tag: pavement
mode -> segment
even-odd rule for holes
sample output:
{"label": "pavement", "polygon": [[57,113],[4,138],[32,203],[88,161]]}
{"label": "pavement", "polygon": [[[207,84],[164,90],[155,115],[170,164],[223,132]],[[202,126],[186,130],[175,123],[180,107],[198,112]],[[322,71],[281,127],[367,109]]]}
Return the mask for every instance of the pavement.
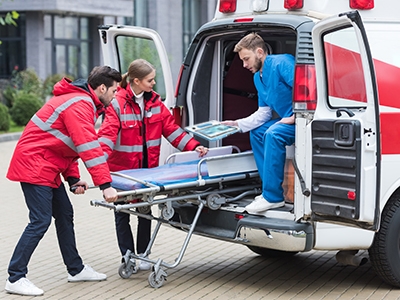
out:
{"label": "pavement", "polygon": [[[148,282],[149,271],[141,271],[124,280],[117,274],[121,261],[115,235],[113,212],[106,208],[90,206],[90,200],[101,198],[101,191],[97,190],[88,190],[85,195],[69,195],[75,211],[75,230],[78,249],[85,263],[89,264],[96,270],[108,275],[107,281],[100,282],[68,283],[66,271],[58,247],[53,223],[31,258],[27,277],[46,293],[36,299],[177,299],[345,299],[400,299],[400,290],[386,284],[374,273],[369,262],[359,267],[340,265],[335,259],[336,251],[312,251],[298,254],[289,258],[263,258],[257,255],[244,246],[193,235],[181,263],[175,268],[167,269],[167,280],[159,289],[151,288]],[[37,297],[12,295],[4,292],[4,285],[7,278],[7,268],[13,249],[28,221],[28,213],[19,183],[8,181],[5,176],[18,136],[14,133],[13,137],[0,135],[0,197],[1,201],[0,222],[0,299],[32,299]],[[151,252],[151,259],[160,258],[171,265],[179,255],[186,234],[180,231],[163,225]],[[90,183],[90,177],[81,164],[82,177]],[[137,224],[136,217],[132,216],[131,221],[134,230]],[[368,252],[361,252],[360,255],[368,256]],[[155,208],[152,213],[158,213]]]}

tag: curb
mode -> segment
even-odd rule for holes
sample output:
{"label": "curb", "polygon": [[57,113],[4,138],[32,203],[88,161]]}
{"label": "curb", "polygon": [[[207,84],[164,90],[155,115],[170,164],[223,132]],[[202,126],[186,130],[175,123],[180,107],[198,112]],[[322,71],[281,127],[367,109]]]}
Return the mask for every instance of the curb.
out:
{"label": "curb", "polygon": [[22,133],[23,132],[18,132],[16,133],[0,134],[0,142],[14,141],[19,139]]}

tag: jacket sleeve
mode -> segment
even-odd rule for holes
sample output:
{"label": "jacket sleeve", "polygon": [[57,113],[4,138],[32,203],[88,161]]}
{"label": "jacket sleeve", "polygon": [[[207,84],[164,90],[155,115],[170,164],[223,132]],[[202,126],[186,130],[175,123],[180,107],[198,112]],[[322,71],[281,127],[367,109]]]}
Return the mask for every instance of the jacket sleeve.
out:
{"label": "jacket sleeve", "polygon": [[107,159],[112,152],[115,146],[119,131],[121,126],[120,123],[120,119],[113,105],[114,101],[118,101],[114,99],[112,102],[112,104],[107,107],[104,120],[99,130],[98,135],[99,141],[106,159]]}
{"label": "jacket sleeve", "polygon": [[[98,186],[110,183],[112,181],[109,169],[97,136],[94,125],[94,122],[96,118],[94,105],[92,101],[86,100],[83,99],[74,103],[74,104],[65,109],[63,113],[64,123],[69,134],[76,151],[86,167],[92,178],[94,185]],[[75,176],[69,172],[65,172],[64,178]]]}
{"label": "jacket sleeve", "polygon": [[174,118],[167,108],[166,108],[164,104],[161,104],[161,112],[163,120],[163,135],[173,146],[181,151],[191,151],[201,144],[200,143],[183,130],[180,126],[176,124]]}

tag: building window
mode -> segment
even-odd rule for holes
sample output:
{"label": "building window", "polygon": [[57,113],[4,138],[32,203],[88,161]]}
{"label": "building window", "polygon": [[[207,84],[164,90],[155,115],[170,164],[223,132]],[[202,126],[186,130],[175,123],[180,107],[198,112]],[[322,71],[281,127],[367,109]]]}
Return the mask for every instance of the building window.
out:
{"label": "building window", "polygon": [[18,26],[14,26],[10,25],[0,26],[0,42],[1,40],[0,49],[0,78],[9,78],[12,74],[13,70],[22,70],[26,68],[26,45],[25,14],[21,12],[17,22]]}
{"label": "building window", "polygon": [[133,17],[134,15],[134,21],[133,25],[143,27],[148,27],[148,0],[134,0],[134,12]]}
{"label": "building window", "polygon": [[62,74],[71,75],[75,78],[88,78],[90,66],[89,52],[89,48],[91,40],[89,38],[89,25],[90,19],[86,17],[51,15],[45,15],[45,40],[49,43],[51,60],[52,61],[51,70],[51,74]]}

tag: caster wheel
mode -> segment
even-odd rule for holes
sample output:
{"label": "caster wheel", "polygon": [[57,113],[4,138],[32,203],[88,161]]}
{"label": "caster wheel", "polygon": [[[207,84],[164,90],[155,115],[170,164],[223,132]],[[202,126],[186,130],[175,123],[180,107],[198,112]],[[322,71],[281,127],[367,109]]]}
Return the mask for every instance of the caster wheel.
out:
{"label": "caster wheel", "polygon": [[161,275],[159,280],[156,279],[156,274],[155,272],[151,272],[149,275],[148,280],[150,286],[154,288],[158,288],[162,286],[165,280],[165,276]]}
{"label": "caster wheel", "polygon": [[163,206],[161,210],[161,214],[163,219],[167,220],[171,219],[174,215],[174,209],[171,207],[169,210],[167,206]]}
{"label": "caster wheel", "polygon": [[127,269],[127,265],[124,261],[120,266],[118,270],[118,274],[119,274],[121,278],[126,279],[128,279],[132,274],[137,272],[136,267],[133,265],[132,265],[128,268]]}
{"label": "caster wheel", "polygon": [[221,196],[217,194],[211,194],[207,196],[206,201],[208,207],[213,210],[217,210],[222,206],[220,205],[215,202],[221,198]]}

